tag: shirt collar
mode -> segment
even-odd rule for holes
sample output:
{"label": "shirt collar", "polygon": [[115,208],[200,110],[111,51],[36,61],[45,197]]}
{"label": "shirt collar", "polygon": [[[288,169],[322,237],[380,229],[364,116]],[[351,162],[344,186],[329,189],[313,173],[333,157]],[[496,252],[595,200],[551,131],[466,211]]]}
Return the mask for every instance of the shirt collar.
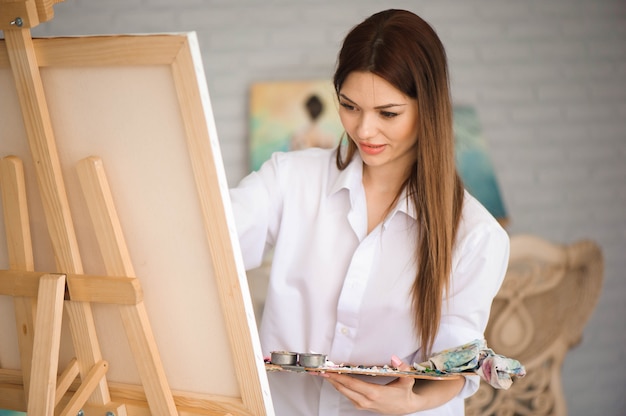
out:
{"label": "shirt collar", "polygon": [[[357,152],[348,166],[343,170],[338,171],[338,174],[329,188],[329,195],[333,195],[343,189],[347,189],[352,195],[355,190],[362,187],[362,179],[363,167],[362,160]],[[396,205],[389,215],[388,219],[390,219],[398,212],[402,212],[417,221],[417,211],[413,201],[409,199],[407,201],[407,190],[404,189]]]}
{"label": "shirt collar", "polygon": [[342,189],[346,189],[352,193],[355,190],[362,186],[362,161],[357,152],[355,154],[348,166],[342,170],[338,170],[338,173],[329,187],[329,195],[332,195],[338,192]]}
{"label": "shirt collar", "polygon": [[407,191],[405,187],[402,192],[398,201],[395,207],[392,211],[389,217],[390,219],[397,211],[402,212],[409,216],[415,220],[417,220],[417,211],[414,203],[412,199],[408,199]]}

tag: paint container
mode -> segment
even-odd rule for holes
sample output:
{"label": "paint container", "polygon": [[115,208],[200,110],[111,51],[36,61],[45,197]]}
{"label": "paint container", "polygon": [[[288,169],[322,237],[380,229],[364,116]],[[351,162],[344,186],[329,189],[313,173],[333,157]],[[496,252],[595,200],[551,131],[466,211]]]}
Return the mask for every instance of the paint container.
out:
{"label": "paint container", "polygon": [[298,354],[294,352],[280,351],[272,351],[270,359],[272,364],[283,365],[296,365],[298,357]]}
{"label": "paint container", "polygon": [[323,366],[326,360],[326,355],[322,354],[312,353],[299,353],[299,365],[303,367],[310,368],[315,368]]}

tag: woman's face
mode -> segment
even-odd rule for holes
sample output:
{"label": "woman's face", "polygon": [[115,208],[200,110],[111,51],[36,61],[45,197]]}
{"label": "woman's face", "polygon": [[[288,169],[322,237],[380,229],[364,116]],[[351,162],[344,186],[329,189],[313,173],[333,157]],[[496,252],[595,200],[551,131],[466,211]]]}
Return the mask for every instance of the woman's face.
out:
{"label": "woman's face", "polygon": [[351,72],[345,80],[339,92],[339,115],[344,128],[357,147],[361,157],[367,168],[390,167],[404,171],[410,167],[415,159],[415,147],[417,142],[418,120],[418,110],[417,101],[407,96],[382,78],[369,72]]}

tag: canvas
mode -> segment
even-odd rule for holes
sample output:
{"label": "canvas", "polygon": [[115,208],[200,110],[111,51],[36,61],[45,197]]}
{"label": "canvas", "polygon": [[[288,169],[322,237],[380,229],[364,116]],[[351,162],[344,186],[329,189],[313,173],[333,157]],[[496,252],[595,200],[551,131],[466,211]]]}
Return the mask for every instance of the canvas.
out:
{"label": "canvas", "polygon": [[[94,220],[88,201],[95,199],[84,186],[95,180],[80,174],[81,169],[93,170],[106,178],[134,274],[141,283],[143,299],[166,376],[178,406],[185,405],[184,414],[269,414],[273,412],[248,289],[229,203],[228,193],[211,106],[195,34],[179,34],[54,38],[33,40],[55,141],[75,237],[84,274],[107,276],[110,253],[103,252],[99,220],[110,220],[106,214]],[[34,162],[22,116],[5,42],[0,42],[0,158],[16,157],[23,161],[35,271],[64,273],[51,224],[44,214],[46,184],[36,172],[41,161]],[[110,363],[106,379],[116,386],[113,399],[122,402],[133,395],[133,387],[141,383],[137,357],[132,353],[119,312],[114,306],[92,305],[102,357]],[[15,314],[11,297],[0,296],[0,377],[8,378],[20,365],[20,352],[16,341]],[[75,353],[66,322],[61,337],[60,369],[67,365]],[[10,268],[6,239],[0,239],[0,270]],[[0,234],[5,235],[8,225],[0,222]],[[0,398],[8,397],[6,391],[0,391]]]}

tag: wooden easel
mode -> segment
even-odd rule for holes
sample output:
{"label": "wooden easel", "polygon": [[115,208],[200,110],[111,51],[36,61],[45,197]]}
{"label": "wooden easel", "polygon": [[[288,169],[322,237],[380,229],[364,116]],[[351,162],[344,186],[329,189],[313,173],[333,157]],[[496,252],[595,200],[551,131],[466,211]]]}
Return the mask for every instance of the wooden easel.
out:
{"label": "wooden easel", "polygon": [[[64,272],[35,272],[34,267],[22,162],[13,156],[0,160],[0,175],[9,250],[10,270],[0,272],[0,295],[14,296],[22,373],[2,370],[2,378],[22,378],[23,392],[16,390],[14,408],[23,409],[25,404],[29,415],[75,415],[81,411],[85,415],[126,415],[126,404],[112,402],[106,377],[108,363],[102,358],[94,324],[91,303],[106,303],[118,305],[151,413],[157,415],[177,415],[178,411],[166,379],[148,319],[139,282],[135,277],[102,165],[98,158],[85,159],[78,168],[81,184],[98,239],[108,276],[88,276],[84,274],[43,88],[29,29],[54,17],[52,6],[63,0],[0,0],[0,30],[3,30],[31,152],[35,165],[45,215],[58,269]],[[76,358],[57,376],[63,309],[67,312]],[[70,389],[78,376],[81,383]]]}

